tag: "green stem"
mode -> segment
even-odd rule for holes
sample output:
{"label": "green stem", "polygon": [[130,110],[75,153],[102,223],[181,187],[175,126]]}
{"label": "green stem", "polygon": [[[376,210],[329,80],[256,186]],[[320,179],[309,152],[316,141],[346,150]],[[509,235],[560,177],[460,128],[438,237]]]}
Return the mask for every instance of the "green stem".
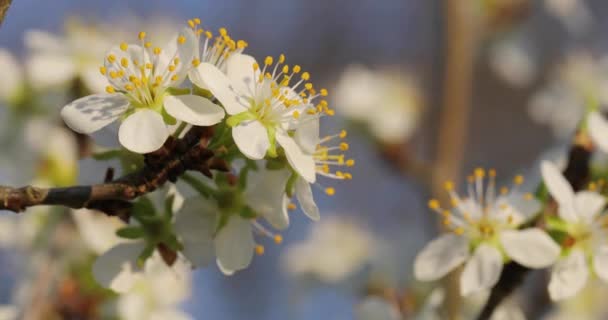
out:
{"label": "green stem", "polygon": [[184,173],[180,178],[180,180],[184,182],[194,189],[196,191],[206,198],[210,196],[215,196],[217,192],[216,191],[216,190],[207,185],[192,175],[187,173]]}
{"label": "green stem", "polygon": [[186,127],[187,125],[187,123],[182,121],[179,126],[173,134],[173,135],[175,138],[179,138],[180,135]]}

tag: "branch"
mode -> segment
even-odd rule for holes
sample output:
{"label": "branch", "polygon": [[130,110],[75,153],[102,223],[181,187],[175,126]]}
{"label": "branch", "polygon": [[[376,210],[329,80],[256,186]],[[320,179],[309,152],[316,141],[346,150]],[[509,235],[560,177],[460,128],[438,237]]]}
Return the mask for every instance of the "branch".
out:
{"label": "branch", "polygon": [[[567,166],[564,171],[564,175],[575,191],[583,189],[590,178],[590,161],[593,151],[593,147],[586,133],[579,132],[576,137],[572,146],[570,149]],[[479,320],[484,320],[489,319],[500,304],[506,298],[519,286],[523,283],[525,277],[532,269],[527,268],[514,262],[509,262],[504,268],[497,283],[492,290],[486,304],[477,318]],[[530,224],[537,224],[536,220]]]}
{"label": "branch", "polygon": [[128,219],[132,205],[130,201],[142,195],[153,191],[162,186],[168,181],[175,182],[179,176],[188,170],[198,171],[211,177],[211,169],[227,171],[228,167],[224,161],[214,157],[214,152],[206,148],[213,133],[211,128],[203,127],[194,127],[181,139],[169,138],[160,150],[145,155],[145,164],[143,168],[131,174],[100,184],[59,188],[42,188],[31,186],[17,188],[6,186],[0,186],[0,209],[10,210],[16,212],[21,212],[29,207],[41,205],[60,205],[72,208],[86,208],[100,210],[110,215]]}
{"label": "branch", "polygon": [[12,0],[0,0],[0,24],[1,26],[3,22],[7,12],[12,2]]}

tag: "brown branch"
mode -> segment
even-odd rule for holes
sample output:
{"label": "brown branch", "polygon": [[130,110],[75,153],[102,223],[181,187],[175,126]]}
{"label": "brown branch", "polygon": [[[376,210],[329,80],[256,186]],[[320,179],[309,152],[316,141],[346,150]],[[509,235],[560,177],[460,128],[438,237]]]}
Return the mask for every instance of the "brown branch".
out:
{"label": "brown branch", "polygon": [[0,26],[1,26],[5,18],[7,12],[12,2],[12,0],[0,0]]}
{"label": "brown branch", "polygon": [[42,188],[31,186],[16,188],[5,186],[0,186],[0,209],[10,210],[16,212],[21,212],[29,207],[41,205],[60,205],[72,208],[88,208],[102,211],[109,215],[118,216],[124,219],[128,218],[132,204],[128,201],[155,190],[163,185],[168,181],[175,182],[179,176],[188,170],[198,171],[211,177],[211,169],[227,170],[224,162],[214,157],[214,152],[206,148],[209,139],[213,133],[211,128],[195,127],[188,132],[182,139],[169,138],[161,149],[155,152],[145,155],[145,164],[143,168],[136,172],[116,179],[95,185],[75,186],[60,188]]}
{"label": "brown branch", "polygon": [[[567,166],[564,171],[564,175],[575,191],[583,189],[588,182],[591,175],[590,162],[593,150],[593,147],[586,133],[581,132],[577,134],[569,153]],[[485,320],[490,318],[496,309],[501,303],[505,299],[518,287],[522,284],[526,276],[532,269],[527,268],[514,262],[509,262],[504,268],[497,283],[492,290],[488,299],[477,320]],[[532,225],[537,224],[539,221],[532,221]]]}

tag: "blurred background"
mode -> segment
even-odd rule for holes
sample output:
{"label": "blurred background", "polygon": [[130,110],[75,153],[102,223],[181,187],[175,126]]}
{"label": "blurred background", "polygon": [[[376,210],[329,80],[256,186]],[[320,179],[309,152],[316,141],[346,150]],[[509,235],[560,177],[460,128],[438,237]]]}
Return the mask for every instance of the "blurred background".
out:
{"label": "blurred background", "polygon": [[[87,85],[88,69],[99,70],[104,50],[124,40],[133,40],[141,29],[161,39],[183,25],[188,18],[200,17],[205,28],[227,27],[233,37],[249,41],[248,53],[258,58],[284,53],[289,61],[310,71],[317,86],[328,88],[336,116],[325,119],[322,129],[327,135],[348,129],[349,157],[356,159],[352,180],[336,185],[336,196],[329,197],[319,192],[316,196],[322,214],[321,222],[312,223],[299,212],[292,213],[292,226],[283,234],[284,244],[268,247],[264,256],[255,258],[251,267],[229,278],[222,275],[215,266],[195,271],[192,292],[180,307],[196,319],[354,319],[365,297],[378,296],[399,308],[404,318],[431,319],[421,313],[434,286],[415,282],[412,275],[412,261],[421,247],[437,234],[436,217],[425,207],[429,197],[440,197],[438,185],[449,178],[458,182],[476,167],[494,168],[507,184],[515,174],[525,173],[530,191],[538,184],[537,161],[541,158],[560,159],[580,118],[589,92],[603,104],[602,89],[608,78],[604,56],[608,43],[604,34],[608,4],[601,0],[474,0],[460,1],[390,0],[333,0],[279,1],[272,0],[178,1],[14,0],[0,31],[1,60],[0,73],[3,98],[1,141],[4,152],[0,159],[2,184],[24,184],[53,172],[48,161],[41,165],[39,155],[52,152],[48,126],[58,123],[60,108],[83,89],[74,86],[76,78]],[[24,262],[9,240],[3,240],[5,267],[0,268],[0,302],[10,304],[18,290]],[[77,174],[78,183],[101,181],[107,163],[83,158]],[[64,40],[59,47],[33,41],[32,30],[46,31]],[[77,65],[67,65],[59,58],[48,58],[55,53],[69,56]],[[10,212],[1,215],[12,222],[1,230],[14,230],[15,220]],[[64,161],[57,170],[71,171]],[[53,144],[53,151],[68,152]],[[522,304],[528,313],[531,305]]]}

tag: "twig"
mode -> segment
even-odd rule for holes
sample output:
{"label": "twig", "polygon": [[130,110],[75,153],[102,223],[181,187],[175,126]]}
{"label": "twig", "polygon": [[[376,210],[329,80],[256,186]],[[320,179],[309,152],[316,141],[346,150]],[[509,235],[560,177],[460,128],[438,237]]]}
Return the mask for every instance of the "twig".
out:
{"label": "twig", "polygon": [[[575,191],[583,189],[590,178],[590,161],[593,151],[593,147],[586,133],[581,132],[577,134],[573,144],[570,149],[567,166],[564,171],[564,175]],[[505,266],[497,283],[492,290],[488,299],[477,320],[485,320],[490,318],[495,310],[505,298],[507,298],[516,288],[522,284],[525,277],[532,270],[512,262]],[[536,224],[537,220],[531,223]]]}
{"label": "twig", "polygon": [[1,26],[5,18],[7,12],[12,2],[12,0],[0,0],[0,26]]}
{"label": "twig", "polygon": [[109,215],[118,216],[127,220],[132,204],[128,201],[155,190],[163,185],[168,181],[175,182],[179,176],[188,170],[198,171],[211,177],[211,169],[227,170],[221,160],[214,157],[214,152],[206,148],[209,138],[213,135],[210,128],[197,127],[192,129],[181,139],[169,138],[163,147],[156,152],[145,155],[145,166],[138,171],[111,181],[100,184],[59,188],[42,188],[31,186],[17,188],[6,186],[0,186],[0,208],[16,212],[20,212],[29,207],[41,205],[60,205],[72,208],[88,208],[102,211]]}

